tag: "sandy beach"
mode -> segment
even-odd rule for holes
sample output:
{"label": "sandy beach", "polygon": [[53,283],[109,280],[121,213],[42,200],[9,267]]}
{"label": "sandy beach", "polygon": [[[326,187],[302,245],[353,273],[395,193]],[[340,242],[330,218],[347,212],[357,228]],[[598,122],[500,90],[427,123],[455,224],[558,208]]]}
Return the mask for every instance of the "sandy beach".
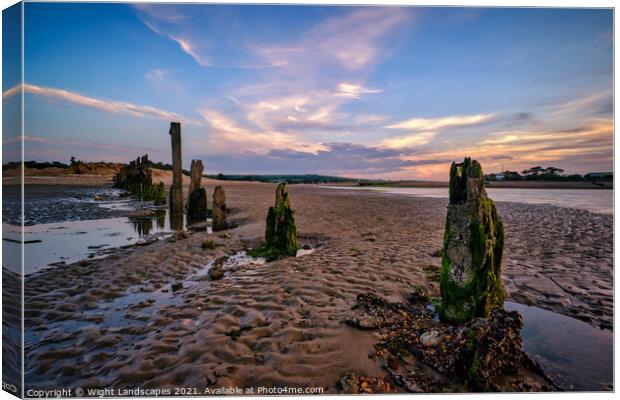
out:
{"label": "sandy beach", "polygon": [[[308,185],[289,186],[301,244],[314,248],[313,253],[260,265],[239,263],[225,270],[224,278],[215,281],[200,273],[210,262],[261,244],[267,208],[272,204],[275,185],[245,182],[216,182],[225,186],[233,229],[215,234],[195,230],[150,244],[119,249],[105,259],[83,261],[38,272],[26,277],[26,378],[36,389],[68,384],[78,387],[162,387],[277,386],[323,387],[328,394],[340,391],[338,381],[348,372],[371,377],[387,376],[379,359],[372,356],[377,337],[372,331],[358,330],[344,323],[358,294],[371,293],[395,302],[403,302],[417,286],[432,296],[439,296],[438,273],[447,199],[402,196],[362,191],[334,190]],[[497,203],[506,228],[503,275],[508,300],[568,315],[604,329],[613,329],[613,216],[543,205]],[[206,180],[209,202],[216,181]],[[508,382],[504,390],[515,390]]]}

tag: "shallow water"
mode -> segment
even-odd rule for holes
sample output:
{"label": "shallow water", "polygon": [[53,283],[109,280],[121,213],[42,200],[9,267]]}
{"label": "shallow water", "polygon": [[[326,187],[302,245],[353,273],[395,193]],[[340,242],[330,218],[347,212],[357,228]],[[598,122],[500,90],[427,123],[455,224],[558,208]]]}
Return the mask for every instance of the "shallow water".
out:
{"label": "shallow water", "polygon": [[[143,202],[121,196],[122,191],[113,188],[99,187],[43,187],[27,187],[27,199],[25,203],[24,250],[24,272],[28,274],[57,263],[70,263],[89,258],[104,257],[116,248],[137,243],[165,238],[175,230],[184,229],[186,225],[185,217],[181,220],[172,220],[166,207],[153,207],[150,202]],[[18,218],[15,214],[15,208],[9,205],[19,205],[19,195],[11,192],[2,207],[13,210],[3,220],[3,266],[16,272],[20,270],[20,228]],[[141,209],[147,215],[127,217],[128,213]],[[100,196],[100,200],[95,200],[94,196]]]}
{"label": "shallow water", "polygon": [[[534,204],[547,204],[562,207],[582,209],[597,213],[608,214],[613,214],[613,190],[599,189],[551,189],[487,188],[488,195],[495,201]],[[327,188],[336,189],[359,190],[375,191],[385,193],[426,197],[448,198],[448,188],[408,188],[386,187],[360,187],[320,186]]]}
{"label": "shallow water", "polygon": [[565,390],[596,391],[608,391],[613,389],[613,332],[599,329],[579,320],[539,308],[506,301],[505,309],[518,311],[524,317],[524,326],[522,332],[523,346],[525,351],[540,364],[544,371],[556,384]]}

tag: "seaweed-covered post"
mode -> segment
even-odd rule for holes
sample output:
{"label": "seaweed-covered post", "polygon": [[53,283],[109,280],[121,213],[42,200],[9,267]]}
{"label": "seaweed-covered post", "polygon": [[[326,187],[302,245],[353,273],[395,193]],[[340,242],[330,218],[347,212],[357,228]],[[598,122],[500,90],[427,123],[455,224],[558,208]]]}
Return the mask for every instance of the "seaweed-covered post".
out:
{"label": "seaweed-covered post", "polygon": [[298,249],[297,231],[288,191],[287,192],[285,183],[279,183],[276,190],[275,201],[275,205],[269,208],[266,221],[265,240],[265,248],[275,250],[278,256],[295,256]]}
{"label": "seaweed-covered post", "polygon": [[212,216],[213,220],[212,225],[212,231],[219,231],[227,229],[228,225],[226,220],[227,216],[225,193],[224,189],[221,185],[217,185],[214,190],[212,208]]}
{"label": "seaweed-covered post", "polygon": [[169,133],[171,137],[173,174],[172,175],[172,185],[170,191],[170,206],[171,214],[179,215],[183,215],[183,202],[182,179],[182,164],[181,141],[181,126],[179,122],[171,122]]}
{"label": "seaweed-covered post", "polygon": [[189,224],[206,221],[207,216],[207,198],[206,191],[201,182],[204,168],[201,160],[192,160],[190,174],[191,180],[189,189],[187,219]]}
{"label": "seaweed-covered post", "polygon": [[462,163],[452,163],[450,171],[449,202],[445,228],[440,283],[442,301],[441,308],[441,316],[445,321],[464,322],[479,317],[487,317],[494,308],[503,309],[504,291],[501,279],[501,266],[504,237],[503,225],[496,210],[494,203],[487,195],[484,185],[484,176],[480,164],[475,160],[466,157]]}

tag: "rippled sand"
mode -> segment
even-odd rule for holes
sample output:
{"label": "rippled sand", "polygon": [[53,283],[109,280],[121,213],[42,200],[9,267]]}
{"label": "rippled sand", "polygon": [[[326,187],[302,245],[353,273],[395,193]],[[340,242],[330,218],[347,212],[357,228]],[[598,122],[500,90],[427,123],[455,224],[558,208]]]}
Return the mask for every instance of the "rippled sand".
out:
{"label": "rippled sand", "polygon": [[[267,208],[273,203],[275,184],[223,182],[235,229],[216,235],[199,232],[139,247],[124,249],[103,260],[88,260],[29,276],[26,282],[26,377],[33,387],[45,388],[66,385],[85,387],[240,386],[323,386],[327,392],[336,392],[336,383],[347,371],[369,376],[385,376],[379,364],[368,356],[375,341],[372,333],[356,330],[342,323],[359,293],[372,292],[393,301],[402,301],[417,285],[438,296],[437,274],[447,200],[400,196],[364,192],[338,191],[302,185],[289,187],[301,242],[316,248],[314,253],[262,265],[242,265],[228,269],[223,279],[211,282],[203,273],[206,265],[219,257],[257,245],[262,238]],[[597,326],[612,328],[612,216],[547,206],[501,203],[497,206],[506,226],[503,278],[510,299],[579,318]],[[205,238],[214,242],[214,249],[203,249]],[[173,292],[170,284],[183,281],[183,288]],[[208,181],[208,190],[211,195],[214,182]]]}

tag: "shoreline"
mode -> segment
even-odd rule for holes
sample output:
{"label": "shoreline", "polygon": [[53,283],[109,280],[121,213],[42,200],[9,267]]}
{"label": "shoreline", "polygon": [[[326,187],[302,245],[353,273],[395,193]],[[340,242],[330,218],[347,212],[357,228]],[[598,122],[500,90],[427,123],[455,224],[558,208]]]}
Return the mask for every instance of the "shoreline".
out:
{"label": "shoreline", "polygon": [[[113,175],[107,174],[43,174],[37,175],[35,171],[28,170],[24,177],[24,185],[74,185],[78,186],[85,185],[104,185],[113,183]],[[493,181],[485,183],[487,188],[498,189],[504,188],[509,189],[574,189],[613,190],[613,182],[603,182],[599,184],[583,181],[568,182],[552,181]],[[397,181],[368,185],[359,185],[353,182],[314,183],[309,185],[326,186],[335,186],[369,188],[448,188],[448,182],[440,181]],[[171,183],[171,171],[153,169],[153,182],[161,181],[168,187]],[[21,176],[3,173],[3,185],[21,185]],[[223,183],[230,182],[252,182],[250,181],[237,181],[217,180],[203,177],[206,181]],[[189,177],[184,175],[182,180],[189,182]],[[303,183],[290,185],[304,185]],[[268,182],[256,182],[266,184]]]}
{"label": "shoreline", "polygon": [[[506,181],[502,182],[485,182],[486,188],[497,189],[579,189],[608,190],[613,190],[613,182],[606,182],[601,186],[588,182],[554,182],[532,181]],[[448,182],[422,181],[418,182],[407,182],[397,183],[399,182],[371,185],[359,185],[353,182],[318,184],[322,186],[347,186],[372,189],[375,188],[448,188]]]}

